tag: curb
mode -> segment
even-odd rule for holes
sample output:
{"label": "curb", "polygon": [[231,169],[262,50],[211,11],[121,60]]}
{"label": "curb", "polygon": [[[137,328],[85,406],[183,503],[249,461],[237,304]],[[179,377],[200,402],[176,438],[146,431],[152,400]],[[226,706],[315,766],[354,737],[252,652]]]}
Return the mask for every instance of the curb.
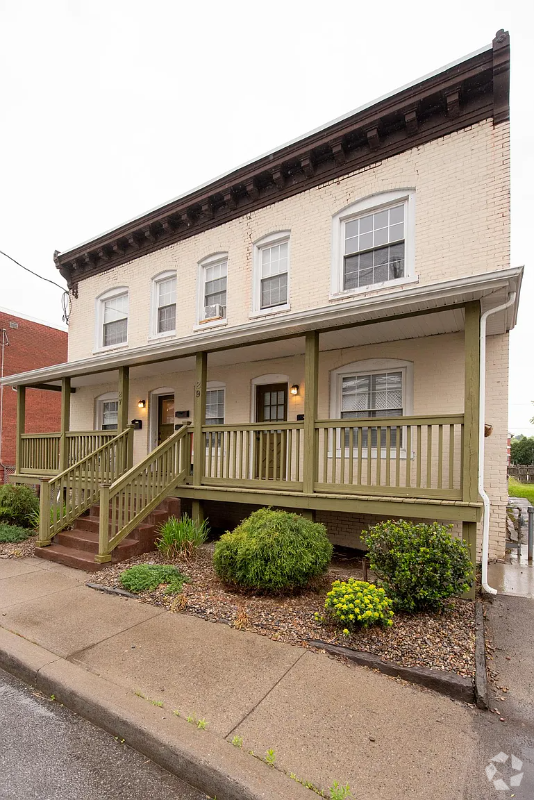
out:
{"label": "curb", "polygon": [[481,601],[477,598],[475,609],[476,634],[475,645],[475,665],[476,669],[475,676],[475,688],[476,704],[479,709],[488,709],[489,705],[485,644],[485,629],[484,608]]}
{"label": "curb", "polygon": [[424,667],[406,667],[382,660],[369,652],[355,650],[341,646],[333,645],[317,640],[307,640],[310,645],[321,649],[332,654],[345,657],[359,665],[374,669],[393,677],[397,677],[410,682],[421,685],[459,701],[470,703],[475,703],[475,687],[473,679],[445,672]]}
{"label": "curb", "polygon": [[57,700],[92,723],[118,738],[162,767],[212,798],[216,796],[218,800],[286,800],[290,796],[296,800],[310,800],[309,790],[294,782],[278,770],[269,767],[261,761],[234,747],[226,740],[207,731],[199,731],[181,718],[173,717],[172,712],[155,708],[131,692],[108,681],[5,629],[0,627],[0,667],[49,696],[54,695]]}

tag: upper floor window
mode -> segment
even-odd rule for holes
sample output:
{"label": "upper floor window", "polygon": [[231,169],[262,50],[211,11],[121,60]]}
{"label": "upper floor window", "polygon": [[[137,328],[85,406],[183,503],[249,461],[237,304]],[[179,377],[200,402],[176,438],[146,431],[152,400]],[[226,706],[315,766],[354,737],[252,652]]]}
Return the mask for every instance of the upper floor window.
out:
{"label": "upper floor window", "polygon": [[97,348],[106,348],[127,343],[128,331],[129,298],[127,289],[121,288],[108,291],[97,300]]}
{"label": "upper floor window", "polygon": [[387,193],[369,198],[350,207],[334,217],[334,258],[332,280],[333,294],[351,293],[379,287],[384,284],[401,283],[413,277],[413,237],[414,227],[413,216],[414,196],[412,192],[401,191]]}
{"label": "upper floor window", "polygon": [[257,313],[285,310],[289,309],[289,232],[285,232],[270,235],[255,244],[254,288],[253,311]]}
{"label": "upper floor window", "polygon": [[151,333],[152,336],[159,336],[174,333],[176,328],[176,293],[177,283],[175,271],[167,271],[155,277],[152,283]]}
{"label": "upper floor window", "polygon": [[227,254],[217,254],[201,261],[199,267],[199,298],[198,319],[201,324],[226,320],[227,296]]}

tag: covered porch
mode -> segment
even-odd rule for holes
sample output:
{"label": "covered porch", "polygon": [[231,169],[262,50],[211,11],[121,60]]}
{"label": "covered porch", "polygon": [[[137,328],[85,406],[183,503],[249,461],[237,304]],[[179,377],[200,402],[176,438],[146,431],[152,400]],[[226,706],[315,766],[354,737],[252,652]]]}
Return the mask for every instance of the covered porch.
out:
{"label": "covered porch", "polygon": [[[204,501],[274,505],[310,512],[327,511],[442,520],[460,523],[475,559],[476,523],[482,510],[477,488],[480,372],[479,351],[481,310],[506,300],[512,276],[502,272],[470,286],[448,288],[441,297],[428,291],[398,298],[395,304],[378,297],[361,308],[343,305],[303,317],[257,323],[244,330],[214,331],[195,338],[119,352],[10,378],[18,390],[17,465],[14,482],[43,482],[46,506],[56,508],[48,531],[39,536],[43,545],[99,497],[101,514],[99,560],[109,560],[113,548],[166,496],[172,495],[192,501],[194,515],[201,516]],[[365,378],[373,374],[409,375],[410,362],[415,373],[415,389],[406,385],[397,409],[377,402],[367,413],[349,369],[354,363],[367,364]],[[25,395],[33,386],[62,392],[62,426],[56,434],[33,434],[24,430]],[[153,409],[164,389],[174,390],[173,423],[161,444],[155,438]],[[116,388],[116,430],[101,430],[95,415],[95,400]],[[210,390],[225,385],[226,401],[223,421],[205,413]],[[451,388],[448,394],[431,374],[438,375],[440,354]],[[504,333],[513,323],[503,313],[488,333]],[[380,380],[371,391],[395,394],[395,377],[389,390]],[[446,356],[451,349],[458,353],[455,361]],[[64,513],[57,498],[62,496],[67,508]],[[424,402],[420,390],[427,374]],[[404,359],[390,359],[395,349]],[[371,353],[375,358],[354,358]]]}

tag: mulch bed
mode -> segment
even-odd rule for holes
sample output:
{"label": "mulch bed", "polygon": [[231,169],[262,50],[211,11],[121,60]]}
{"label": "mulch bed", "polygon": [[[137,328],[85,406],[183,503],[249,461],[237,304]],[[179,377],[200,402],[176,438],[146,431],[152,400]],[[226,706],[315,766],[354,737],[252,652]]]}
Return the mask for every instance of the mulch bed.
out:
{"label": "mulch bed", "polygon": [[105,568],[91,577],[91,582],[121,589],[120,574],[124,569],[138,563],[173,563],[191,580],[180,595],[165,595],[165,587],[139,595],[139,600],[177,612],[187,612],[213,622],[223,622],[241,630],[248,630],[275,640],[303,646],[312,639],[366,651],[403,666],[422,666],[451,671],[470,678],[475,674],[475,615],[473,602],[453,599],[443,613],[396,614],[392,628],[375,627],[345,635],[334,624],[317,622],[313,616],[317,612],[323,617],[325,596],[335,579],[345,580],[351,577],[362,579],[359,560],[335,558],[326,574],[310,588],[298,593],[276,597],[253,594],[225,586],[217,577],[212,567],[213,543],[201,547],[190,561],[171,560],[153,552]]}
{"label": "mulch bed", "polygon": [[34,555],[36,538],[38,537],[36,535],[21,542],[13,543],[0,543],[0,559],[31,557]]}

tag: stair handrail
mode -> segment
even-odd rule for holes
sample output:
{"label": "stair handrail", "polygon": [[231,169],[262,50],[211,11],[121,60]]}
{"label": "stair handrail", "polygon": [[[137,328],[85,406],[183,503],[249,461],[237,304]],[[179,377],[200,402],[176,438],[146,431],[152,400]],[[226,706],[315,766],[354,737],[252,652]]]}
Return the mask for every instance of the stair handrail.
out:
{"label": "stair handrail", "polygon": [[50,544],[53,537],[70,524],[93,504],[97,501],[102,480],[114,481],[130,467],[133,439],[133,426],[127,428],[80,460],[52,478],[40,480],[40,501],[38,546],[42,547]]}
{"label": "stair handrail", "polygon": [[156,508],[175,486],[184,481],[190,471],[191,457],[189,444],[191,427],[187,422],[150,453],[140,462],[112,483],[102,482],[100,489],[99,552],[95,559],[98,563],[110,562],[113,551],[124,538]]}

